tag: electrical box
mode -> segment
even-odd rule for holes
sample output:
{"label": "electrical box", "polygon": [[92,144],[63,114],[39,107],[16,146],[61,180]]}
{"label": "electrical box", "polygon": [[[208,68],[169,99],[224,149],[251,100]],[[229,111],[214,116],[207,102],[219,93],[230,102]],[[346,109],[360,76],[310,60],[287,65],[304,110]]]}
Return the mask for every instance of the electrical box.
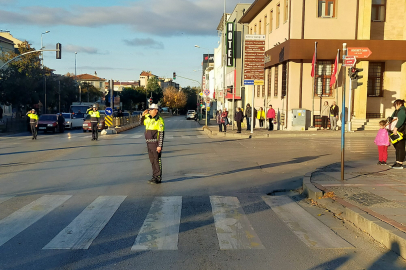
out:
{"label": "electrical box", "polygon": [[292,129],[297,130],[306,130],[310,127],[311,123],[311,114],[310,110],[302,109],[292,109]]}

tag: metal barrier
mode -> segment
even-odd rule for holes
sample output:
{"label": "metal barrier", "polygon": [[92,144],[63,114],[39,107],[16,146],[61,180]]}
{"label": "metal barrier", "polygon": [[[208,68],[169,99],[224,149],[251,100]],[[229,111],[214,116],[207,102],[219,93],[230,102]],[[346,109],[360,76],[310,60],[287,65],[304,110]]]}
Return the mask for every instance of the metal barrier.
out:
{"label": "metal barrier", "polygon": [[120,127],[124,126],[138,123],[140,119],[141,118],[137,115],[138,116],[132,116],[118,117],[114,117],[113,120],[113,126],[116,127]]}

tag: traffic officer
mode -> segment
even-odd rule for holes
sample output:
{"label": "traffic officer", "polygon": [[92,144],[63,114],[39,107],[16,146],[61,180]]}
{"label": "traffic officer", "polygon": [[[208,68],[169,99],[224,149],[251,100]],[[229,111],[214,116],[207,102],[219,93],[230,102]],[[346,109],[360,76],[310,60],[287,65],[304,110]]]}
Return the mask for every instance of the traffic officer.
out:
{"label": "traffic officer", "polygon": [[27,112],[27,114],[26,114],[30,119],[30,125],[32,136],[32,140],[37,139],[37,134],[38,120],[39,118],[35,111],[35,109],[30,110],[32,111]]}
{"label": "traffic officer", "polygon": [[100,117],[100,114],[98,110],[97,111],[97,107],[94,103],[93,107],[88,109],[86,113],[89,114],[91,119],[90,118],[92,133],[92,141],[97,140],[98,140],[98,125]]}
{"label": "traffic officer", "polygon": [[149,109],[144,111],[140,120],[140,124],[144,124],[146,128],[145,133],[145,137],[147,145],[149,157],[152,167],[153,174],[152,178],[148,182],[152,184],[160,184],[162,180],[162,164],[161,157],[164,138],[164,120],[158,114],[158,108],[157,104],[150,104]]}

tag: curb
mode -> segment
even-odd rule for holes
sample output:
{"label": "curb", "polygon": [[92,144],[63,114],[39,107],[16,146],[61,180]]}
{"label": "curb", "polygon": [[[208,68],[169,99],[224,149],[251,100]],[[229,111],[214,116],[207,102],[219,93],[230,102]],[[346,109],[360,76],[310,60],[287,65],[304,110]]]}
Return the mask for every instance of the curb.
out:
{"label": "curb", "polygon": [[311,182],[311,178],[312,172],[311,172],[304,175],[303,180],[303,193],[309,198],[317,202],[318,204],[332,212],[337,216],[354,224],[358,228],[368,234],[377,241],[389,249],[406,259],[406,233],[400,229],[395,227],[396,224],[391,225],[381,219],[375,217],[364,210],[338,197],[332,198],[323,198],[324,193],[329,191],[327,189]]}
{"label": "curb", "polygon": [[227,137],[238,138],[247,139],[251,138],[251,135],[247,135],[239,134],[229,133],[223,132],[221,133],[217,131],[213,131],[208,127],[204,126],[203,129],[204,132],[206,132],[206,134],[210,136],[223,137]]}

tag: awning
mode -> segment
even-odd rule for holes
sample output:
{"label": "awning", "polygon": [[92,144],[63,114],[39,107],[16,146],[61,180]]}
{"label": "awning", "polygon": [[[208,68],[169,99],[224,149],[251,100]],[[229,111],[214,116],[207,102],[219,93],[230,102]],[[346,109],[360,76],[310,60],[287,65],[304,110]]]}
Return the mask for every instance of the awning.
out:
{"label": "awning", "polygon": [[[227,93],[225,97],[227,99],[233,99],[233,94],[231,93]],[[241,100],[241,97],[236,95],[234,97],[235,100]]]}

